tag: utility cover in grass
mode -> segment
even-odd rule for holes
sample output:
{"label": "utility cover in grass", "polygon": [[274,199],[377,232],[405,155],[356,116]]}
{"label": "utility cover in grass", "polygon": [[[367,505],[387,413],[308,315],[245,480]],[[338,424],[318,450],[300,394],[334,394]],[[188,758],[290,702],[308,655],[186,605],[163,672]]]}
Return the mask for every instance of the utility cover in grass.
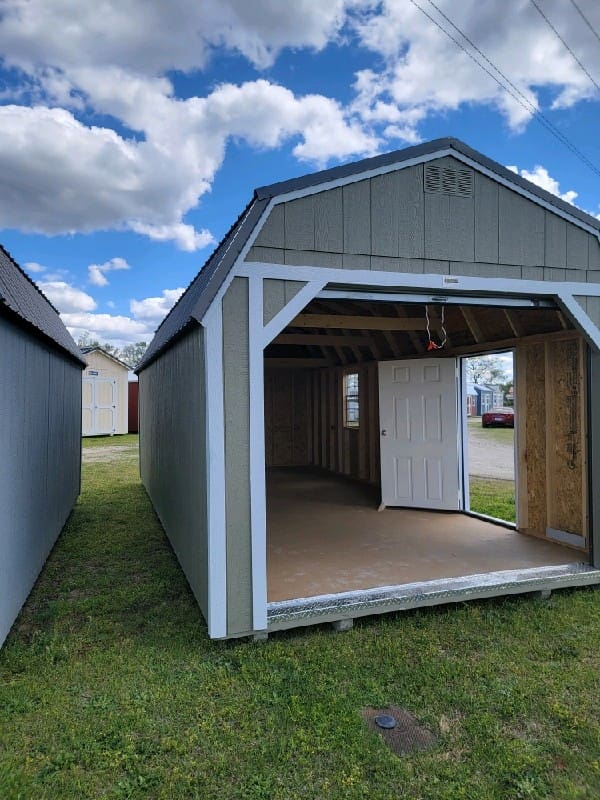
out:
{"label": "utility cover in grass", "polygon": [[[429,729],[424,726],[409,712],[399,707],[391,706],[383,709],[366,708],[362,710],[361,715],[371,730],[379,734],[393,752],[399,756],[430,749],[436,744],[437,738]],[[386,729],[378,726],[374,719],[381,715],[388,715],[393,717],[397,723],[395,727]]]}

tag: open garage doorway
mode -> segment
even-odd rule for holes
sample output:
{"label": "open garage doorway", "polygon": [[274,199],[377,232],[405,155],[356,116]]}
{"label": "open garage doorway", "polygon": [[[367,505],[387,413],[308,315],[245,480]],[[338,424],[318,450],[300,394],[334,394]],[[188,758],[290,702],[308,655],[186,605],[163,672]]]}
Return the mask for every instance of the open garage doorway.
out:
{"label": "open garage doorway", "polygon": [[515,418],[516,389],[514,379],[514,352],[511,350],[470,356],[461,359],[462,378],[463,452],[464,456],[465,510],[515,525],[517,512],[516,495],[518,461],[516,457]]}
{"label": "open garage doorway", "polygon": [[[271,614],[279,603],[297,602],[308,607],[317,598],[380,591],[399,593],[398,587],[445,586],[444,582],[469,580],[504,585],[506,575],[579,564],[587,560],[585,535],[580,535],[581,548],[547,535],[548,521],[539,504],[529,503],[526,482],[538,480],[536,475],[524,472],[523,526],[511,528],[468,515],[471,505],[465,501],[460,365],[465,357],[483,352],[509,352],[520,347],[529,382],[526,403],[554,380],[550,368],[542,375],[539,348],[551,367],[562,341],[573,342],[577,354],[583,346],[577,333],[551,303],[536,304],[527,299],[507,309],[489,298],[439,305],[414,299],[358,298],[341,291],[338,297],[327,291],[309,303],[264,350],[264,370],[268,603]],[[455,474],[427,450],[427,440],[443,439],[445,452],[454,452]],[[418,382],[443,385],[451,404],[444,411],[440,395],[415,388]],[[541,454],[538,422],[524,430],[529,449]],[[390,395],[390,417],[383,416],[382,376],[396,387]],[[408,502],[400,489],[416,485],[417,468],[421,470],[423,489]],[[586,478],[582,459],[573,465],[580,494]],[[386,461],[385,448],[392,437],[404,447]],[[531,496],[537,502],[548,487],[540,481]],[[393,476],[391,494],[384,484]],[[454,427],[449,433],[447,426],[452,416]]]}

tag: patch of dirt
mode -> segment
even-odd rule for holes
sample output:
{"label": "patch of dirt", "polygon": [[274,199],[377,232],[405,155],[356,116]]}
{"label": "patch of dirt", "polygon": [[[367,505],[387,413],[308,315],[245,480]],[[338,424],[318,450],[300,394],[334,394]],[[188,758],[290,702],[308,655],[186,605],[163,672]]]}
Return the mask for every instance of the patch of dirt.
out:
{"label": "patch of dirt", "polygon": [[[509,442],[499,442],[493,436],[494,429],[483,429],[479,431],[475,431],[469,428],[468,450],[469,468],[469,474],[480,477],[507,480],[514,480],[515,476],[514,465],[514,445]],[[489,437],[485,435],[488,431],[493,433]]]}
{"label": "patch of dirt", "polygon": [[[384,709],[365,708],[360,713],[370,729],[379,734],[395,755],[400,756],[419,751],[430,750],[437,742],[437,738],[429,729],[424,726],[407,710],[394,706]],[[376,724],[375,718],[380,715],[392,715],[396,721],[396,727],[389,729],[381,728]]]}
{"label": "patch of dirt", "polygon": [[132,458],[136,458],[138,453],[136,445],[112,445],[110,446],[87,448],[83,449],[82,456],[83,463],[90,462],[112,462]]}

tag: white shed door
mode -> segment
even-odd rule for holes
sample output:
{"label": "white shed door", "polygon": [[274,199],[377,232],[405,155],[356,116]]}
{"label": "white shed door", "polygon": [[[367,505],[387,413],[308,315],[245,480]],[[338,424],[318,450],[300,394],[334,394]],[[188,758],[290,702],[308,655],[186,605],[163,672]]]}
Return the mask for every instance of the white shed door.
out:
{"label": "white shed door", "polygon": [[428,358],[403,361],[379,362],[381,473],[382,504],[388,506],[403,506],[445,510],[458,510],[460,506],[459,492],[460,486],[459,449],[457,411],[458,398],[457,361],[452,358]]}
{"label": "white shed door", "polygon": [[92,376],[83,379],[82,388],[82,435],[93,435],[112,434],[116,432],[117,412],[117,380]]}

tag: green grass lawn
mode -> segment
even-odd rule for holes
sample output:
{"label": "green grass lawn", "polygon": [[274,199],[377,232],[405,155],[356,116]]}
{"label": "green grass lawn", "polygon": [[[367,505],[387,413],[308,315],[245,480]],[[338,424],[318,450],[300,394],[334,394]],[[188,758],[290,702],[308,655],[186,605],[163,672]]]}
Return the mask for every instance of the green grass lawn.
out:
{"label": "green grass lawn", "polygon": [[472,511],[483,514],[510,522],[515,522],[516,518],[515,501],[515,481],[486,478],[471,476],[469,481],[470,501],[470,507]]}
{"label": "green grass lawn", "polygon": [[[337,798],[461,800],[575,799],[600,797],[600,592],[589,590],[555,593],[546,601],[519,599],[482,602],[362,619],[347,633],[337,635],[325,626],[272,635],[267,642],[212,642],[138,479],[135,459],[85,463],[82,497],[0,655],[0,799],[5,800],[76,800],[106,798],[279,800]],[[428,752],[397,758],[361,720],[360,709],[390,704],[406,707],[440,737],[436,747]],[[100,440],[87,440],[86,447],[102,447]]]}
{"label": "green grass lawn", "polygon": [[467,428],[470,435],[474,435],[482,439],[487,442],[491,441],[512,446],[514,442],[514,428],[498,427],[490,427],[484,428],[481,423],[481,417],[469,418],[467,421]]}

